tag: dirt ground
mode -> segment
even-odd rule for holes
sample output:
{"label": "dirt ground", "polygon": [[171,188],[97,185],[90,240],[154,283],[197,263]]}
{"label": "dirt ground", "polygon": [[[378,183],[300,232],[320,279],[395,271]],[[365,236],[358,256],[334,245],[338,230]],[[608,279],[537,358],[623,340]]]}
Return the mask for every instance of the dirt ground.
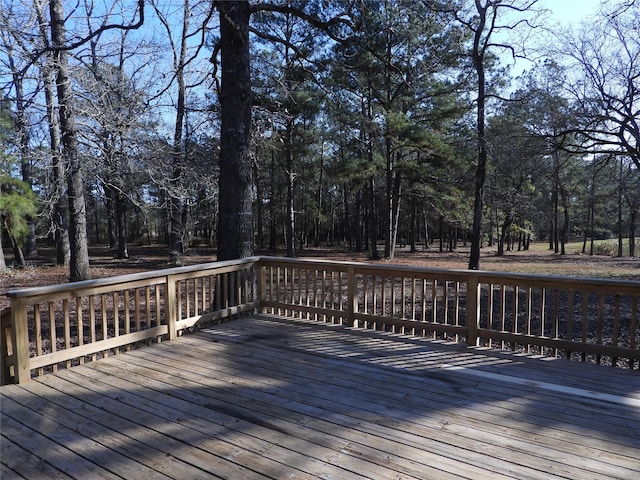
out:
{"label": "dirt ground", "polygon": [[[540,244],[528,251],[510,252],[499,258],[493,248],[483,248],[480,266],[483,270],[529,273],[549,275],[640,280],[640,258],[580,255],[577,248],[569,249],[566,255],[555,254]],[[167,247],[155,245],[151,246],[129,247],[130,259],[116,259],[112,250],[104,246],[90,248],[91,277],[98,278],[169,268]],[[9,269],[0,275],[0,309],[10,306],[8,299],[4,294],[10,290],[68,282],[68,267],[55,267],[53,259],[55,254],[52,248],[41,247],[36,258],[29,259],[27,268],[21,269]],[[428,250],[421,249],[412,254],[406,249],[399,249],[393,261],[381,259],[380,263],[393,263],[433,268],[466,269],[468,262],[469,248],[462,247],[453,252],[440,252],[436,249]],[[297,252],[300,258],[320,258],[350,261],[369,262],[368,254],[346,251],[336,248],[312,248]],[[191,250],[185,257],[185,264],[195,264],[215,261],[214,249]],[[283,255],[282,251],[273,252],[259,251],[260,255]],[[5,251],[7,265],[11,265],[14,259]]]}

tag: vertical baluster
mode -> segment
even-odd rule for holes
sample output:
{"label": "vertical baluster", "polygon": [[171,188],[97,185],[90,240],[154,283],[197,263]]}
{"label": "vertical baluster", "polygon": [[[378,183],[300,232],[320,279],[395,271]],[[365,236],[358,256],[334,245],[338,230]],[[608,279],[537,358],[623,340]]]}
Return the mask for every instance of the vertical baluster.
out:
{"label": "vertical baluster", "polygon": [[[412,277],[411,279],[410,277],[411,287],[411,318],[412,320],[416,320],[416,283],[417,279]],[[412,334],[415,335],[416,334],[415,327],[412,331]]]}
{"label": "vertical baluster", "polygon": [[184,281],[184,285],[185,293],[184,291],[185,313],[185,317],[183,318],[190,318],[191,316],[191,310],[190,287],[190,280],[191,279],[187,278]]}
{"label": "vertical baluster", "polygon": [[[519,333],[519,324],[518,326],[519,321],[518,317],[519,311],[519,288],[517,285],[512,287],[513,295],[513,317],[512,332],[515,334]],[[517,342],[512,340],[511,345],[511,350],[514,351],[516,350]]]}
{"label": "vertical baluster", "polygon": [[[151,313],[150,289],[150,288],[151,287],[147,286],[145,288],[145,318],[147,325],[151,326],[152,322]],[[160,324],[156,324],[157,327]]]}
{"label": "vertical baluster", "polygon": [[[629,332],[630,344],[630,348],[635,351],[637,343],[636,339],[638,324],[638,297],[634,296],[631,299],[631,318]],[[634,364],[635,362],[633,358],[629,358],[628,365],[630,369],[634,369]],[[640,367],[640,361],[639,363],[639,369]]]}
{"label": "vertical baluster", "polygon": [[[124,333],[127,334],[131,333],[131,320],[130,297],[130,290],[128,289],[123,291],[123,299]],[[128,351],[131,349],[131,345],[126,345],[125,350]]]}
{"label": "vertical baluster", "polygon": [[[70,322],[69,307],[69,303],[68,299],[63,299],[63,309],[64,341],[64,345],[67,350],[70,348]],[[72,362],[68,361],[66,363],[66,367],[70,368]]]}
{"label": "vertical baluster", "polygon": [[[42,330],[41,326],[40,305],[36,303],[33,305],[35,330],[35,336],[36,354],[38,357],[42,355]],[[36,376],[42,376],[44,372],[42,368],[38,368],[36,372]]]}
{"label": "vertical baluster", "polygon": [[[532,307],[531,299],[532,295],[532,287],[527,287],[525,295],[526,295],[525,320],[526,318],[526,333],[529,337],[531,334],[531,325],[532,317],[531,313]],[[526,348],[526,353],[531,353],[531,347],[530,343],[527,343]]]}
{"label": "vertical baluster", "polygon": [[[456,326],[460,326],[460,283],[456,280],[454,283],[453,302],[453,316],[454,320],[453,322]],[[459,335],[456,333],[453,338],[456,343],[459,339]]]}
{"label": "vertical baluster", "polygon": [[[545,335],[546,311],[546,300],[547,290],[544,288],[540,288],[540,305],[539,310],[540,308],[539,321],[539,336],[543,337]],[[542,346],[539,353],[543,354],[543,348]]]}
{"label": "vertical baluster", "polygon": [[[378,276],[374,274],[373,276],[372,274],[372,297],[373,295],[372,304],[372,312],[374,315],[378,315],[378,299],[377,282]],[[368,327],[371,328],[375,329],[375,321],[373,325]],[[381,291],[383,289],[382,285],[381,287]]]}
{"label": "vertical baluster", "polygon": [[[571,341],[573,340],[573,328],[574,306],[574,299],[575,293],[567,290],[568,302],[567,327],[566,340]],[[569,360],[571,359],[571,350],[567,348],[566,353],[566,359]]]}
{"label": "vertical baluster", "polygon": [[[493,326],[494,308],[494,284],[490,282],[486,284],[487,292],[487,319],[486,328],[490,330],[494,330]],[[492,341],[490,338],[488,341],[490,348],[492,345]],[[468,304],[466,308],[471,308]]]}
{"label": "vertical baluster", "polygon": [[[588,314],[589,296],[589,292],[582,292],[582,335],[581,340],[583,344],[587,344],[588,332],[589,318]],[[581,355],[581,361],[586,363],[586,352],[583,351]]]}
{"label": "vertical baluster", "polygon": [[[553,321],[553,338],[558,339],[559,337],[559,290],[554,290],[553,303],[552,313]],[[557,357],[558,355],[558,349],[554,347],[554,356]]]}
{"label": "vertical baluster", "polygon": [[[96,341],[96,324],[95,309],[95,305],[94,294],[89,297],[89,303],[88,307],[89,311],[89,319],[90,337],[90,341],[93,345]],[[95,361],[97,357],[95,352],[91,356],[91,360]]]}
{"label": "vertical baluster", "polygon": [[[450,283],[448,280],[444,280],[443,283],[443,325],[449,325],[449,287]],[[443,332],[440,334],[443,339],[446,338],[446,332]]]}
{"label": "vertical baluster", "polygon": [[[49,325],[50,333],[50,347],[51,353],[57,352],[57,335],[55,317],[55,306],[53,301],[48,302]],[[59,369],[56,363],[52,367],[52,371],[55,372]]]}
{"label": "vertical baluster", "polygon": [[[106,294],[102,294],[100,298],[101,298],[101,314],[102,336],[102,340],[106,340],[108,337],[108,324],[107,307],[106,302],[107,304],[107,298]],[[107,356],[108,351],[103,351],[103,356]]]}
{"label": "vertical baluster", "polygon": [[[119,307],[118,302],[118,295],[115,291],[112,296],[113,304],[113,319],[114,333],[114,337],[118,337],[120,333]],[[114,354],[119,354],[119,346],[114,349]]]}
{"label": "vertical baluster", "polygon": [[[614,347],[618,347],[620,324],[620,295],[615,295],[614,306],[614,314],[613,318],[614,322],[613,324],[612,343]],[[613,356],[611,360],[612,366],[616,367],[618,362],[618,357]]]}
{"label": "vertical baluster", "polygon": [[[500,287],[500,330],[504,332],[506,329],[506,285],[502,284]],[[501,342],[501,349],[506,349],[506,343],[503,339]]]}
{"label": "vertical baluster", "polygon": [[[423,323],[427,321],[426,312],[427,314],[427,279],[422,277],[421,282],[421,293],[422,297],[421,306],[421,320]],[[424,328],[421,331],[421,336],[425,336],[426,332]]]}
{"label": "vertical baluster", "polygon": [[[82,307],[82,299],[77,297],[75,299],[75,303],[77,330],[78,346],[82,346],[84,343],[84,329]],[[84,365],[84,357],[79,357],[79,363]]]}
{"label": "vertical baluster", "polygon": [[[438,294],[437,290],[438,286],[438,282],[437,279],[433,279],[431,283],[431,289],[432,311],[432,317],[431,321],[435,324],[437,323],[437,314],[438,302],[437,298]],[[435,329],[432,332],[431,336],[434,340],[437,336],[437,332]]]}
{"label": "vertical baluster", "polygon": [[[215,279],[215,275],[210,275],[209,278],[209,294],[208,303],[207,307],[209,312],[215,311],[214,305],[215,303],[215,284],[214,286]],[[263,294],[264,296],[264,291]]]}

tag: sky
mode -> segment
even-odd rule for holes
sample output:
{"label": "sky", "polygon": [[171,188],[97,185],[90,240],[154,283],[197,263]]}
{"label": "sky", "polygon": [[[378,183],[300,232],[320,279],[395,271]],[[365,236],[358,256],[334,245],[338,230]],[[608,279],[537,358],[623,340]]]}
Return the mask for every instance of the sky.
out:
{"label": "sky", "polygon": [[552,12],[553,18],[566,25],[578,23],[587,16],[595,14],[601,4],[600,0],[540,0],[540,5]]}
{"label": "sky", "polygon": [[[578,27],[582,21],[588,20],[597,13],[601,4],[601,0],[539,0],[535,7],[548,10],[548,15],[546,19],[545,26],[553,29],[558,27],[563,28],[567,28]],[[503,63],[511,67],[511,73],[513,77],[518,77],[533,66],[532,57],[530,60],[521,58],[514,60],[508,51],[500,53]],[[529,51],[530,54],[534,52]]]}

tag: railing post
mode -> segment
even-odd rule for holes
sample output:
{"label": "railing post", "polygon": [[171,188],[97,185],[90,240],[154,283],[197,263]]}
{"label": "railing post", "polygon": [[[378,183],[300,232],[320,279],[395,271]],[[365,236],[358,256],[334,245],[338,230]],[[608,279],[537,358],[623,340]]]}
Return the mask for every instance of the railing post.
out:
{"label": "railing post", "polygon": [[355,313],[357,312],[356,283],[355,266],[349,266],[347,270],[347,317],[346,326],[354,326],[355,320]]}
{"label": "railing post", "polygon": [[176,294],[176,281],[174,275],[167,275],[166,278],[165,290],[166,288],[165,303],[166,318],[168,329],[168,340],[175,340],[177,337],[177,315]]}
{"label": "railing post", "polygon": [[15,383],[24,383],[30,380],[30,362],[27,319],[26,304],[22,298],[13,298],[11,308],[11,331],[15,362],[14,367]]}
{"label": "railing post", "polygon": [[480,298],[479,291],[480,287],[477,275],[472,274],[468,276],[467,286],[466,313],[467,335],[467,346],[478,346],[478,330],[480,310]]}

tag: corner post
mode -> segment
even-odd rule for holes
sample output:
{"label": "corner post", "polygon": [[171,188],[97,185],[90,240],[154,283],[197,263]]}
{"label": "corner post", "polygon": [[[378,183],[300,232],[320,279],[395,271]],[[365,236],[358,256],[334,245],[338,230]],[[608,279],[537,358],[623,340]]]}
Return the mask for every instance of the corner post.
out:
{"label": "corner post", "polygon": [[165,284],[166,294],[165,300],[166,318],[168,329],[168,340],[174,340],[177,338],[177,309],[178,307],[176,303],[176,281],[174,275],[167,275]]}
{"label": "corner post", "polygon": [[478,346],[478,331],[480,311],[480,297],[479,293],[480,287],[477,274],[470,274],[468,279],[467,288],[466,320],[467,328],[467,346]]}
{"label": "corner post", "polygon": [[30,370],[30,363],[26,304],[23,298],[13,298],[11,308],[11,333],[14,352],[13,352],[15,361],[14,365],[15,383],[25,383],[31,379]]}

